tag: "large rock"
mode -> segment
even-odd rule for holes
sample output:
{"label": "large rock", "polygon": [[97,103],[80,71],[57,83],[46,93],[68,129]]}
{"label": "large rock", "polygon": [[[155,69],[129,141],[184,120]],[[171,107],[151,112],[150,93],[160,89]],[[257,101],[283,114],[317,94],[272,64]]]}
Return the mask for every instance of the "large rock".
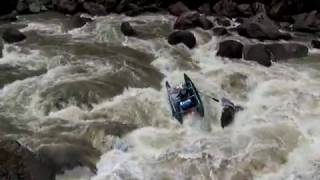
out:
{"label": "large rock", "polygon": [[244,59],[246,60],[255,61],[262,65],[267,66],[267,67],[271,66],[271,61],[276,61],[285,60],[304,57],[308,55],[308,48],[305,46],[300,44],[292,43],[283,43],[285,44],[277,43],[273,43],[271,44],[261,44],[249,45],[244,48]]}
{"label": "large rock", "polygon": [[10,13],[15,10],[18,2],[18,0],[4,0],[0,1],[0,15],[5,15]]}
{"label": "large rock", "polygon": [[296,31],[306,32],[313,33],[319,31],[320,31],[320,20],[317,16],[317,11],[313,11],[309,13],[305,13],[294,16],[295,21],[293,25],[293,29]]}
{"label": "large rock", "polygon": [[175,31],[169,35],[168,40],[169,44],[174,45],[181,43],[185,44],[185,45],[191,49],[191,48],[195,47],[196,43],[196,39],[192,32],[186,31]]}
{"label": "large rock", "polygon": [[273,56],[275,61],[291,59],[296,58],[300,58],[304,57],[308,55],[308,48],[305,46],[300,44],[294,43],[282,43],[284,44],[278,43],[274,43],[272,44],[268,44],[266,45],[268,49],[269,49]]}
{"label": "large rock", "polygon": [[200,17],[200,14],[198,12],[194,11],[190,11],[186,13],[185,13],[178,17],[174,24],[174,29],[179,29],[183,30],[196,27],[198,21]]}
{"label": "large rock", "polygon": [[217,56],[225,57],[230,58],[238,58],[238,59],[242,58],[243,45],[239,42],[234,40],[227,40],[225,41],[219,43],[218,53],[217,51]]}
{"label": "large rock", "polygon": [[249,38],[253,38],[261,40],[273,40],[286,39],[290,39],[291,36],[289,34],[285,34],[280,32],[278,26],[276,26],[272,20],[264,13],[260,13],[255,16],[247,20],[237,28],[238,33],[242,36],[248,37]]}
{"label": "large rock", "polygon": [[271,60],[271,54],[270,52],[264,44],[254,44],[256,45],[251,45],[245,46],[244,51],[244,59],[247,60],[251,61],[255,61],[264,66],[269,67],[272,65]]}
{"label": "large rock", "polygon": [[190,11],[190,9],[184,4],[180,1],[170,6],[169,7],[168,9],[171,14],[175,16],[179,16],[185,13]]}
{"label": "large rock", "polygon": [[218,25],[227,27],[231,25],[231,23],[229,19],[227,18],[221,17],[217,17],[215,20],[215,21]]}
{"label": "large rock", "polygon": [[106,15],[107,12],[106,11],[105,7],[102,5],[97,3],[91,2],[85,2],[83,5],[83,9],[91,15],[98,16]]}
{"label": "large rock", "polygon": [[197,22],[196,21],[196,25],[200,27],[205,30],[211,29],[213,27],[213,23],[209,20],[207,18],[205,15],[200,15],[200,16]]}
{"label": "large rock", "polygon": [[0,179],[7,180],[47,180],[54,180],[55,176],[54,171],[49,168],[46,163],[42,162],[36,155],[27,148],[22,146],[21,144],[13,140],[6,139],[4,140],[0,140]]}
{"label": "large rock", "polygon": [[247,17],[251,16],[253,15],[253,11],[250,4],[241,4],[237,6],[237,10],[239,11],[240,15]]}
{"label": "large rock", "polygon": [[8,28],[5,30],[4,31],[2,35],[3,40],[7,43],[13,43],[22,41],[27,38],[26,37],[26,36],[18,30],[13,28]]}
{"label": "large rock", "polygon": [[199,12],[206,15],[211,15],[212,11],[211,13],[211,8],[210,3],[206,3],[202,5],[201,5],[198,9]]}
{"label": "large rock", "polygon": [[219,2],[215,4],[213,8],[216,14],[222,16],[233,17],[237,16],[238,12],[237,14],[237,4],[231,0],[220,0]]}
{"label": "large rock", "polygon": [[213,24],[210,20],[209,21],[205,15],[200,15],[198,12],[194,11],[190,11],[186,13],[185,13],[178,17],[174,25],[174,29],[186,30],[187,29],[198,27],[200,27],[206,30],[209,29],[213,28]]}
{"label": "large rock", "polygon": [[73,14],[77,12],[79,8],[78,0],[56,0],[55,5],[55,6],[57,10],[62,12],[65,13],[69,14]]}
{"label": "large rock", "polygon": [[124,22],[122,23],[120,28],[122,33],[126,36],[136,36],[138,35],[137,31],[133,29],[133,28],[129,22]]}
{"label": "large rock", "polygon": [[213,35],[218,36],[228,35],[229,34],[226,28],[220,27],[216,27],[218,28],[215,28],[211,31],[213,31]]}

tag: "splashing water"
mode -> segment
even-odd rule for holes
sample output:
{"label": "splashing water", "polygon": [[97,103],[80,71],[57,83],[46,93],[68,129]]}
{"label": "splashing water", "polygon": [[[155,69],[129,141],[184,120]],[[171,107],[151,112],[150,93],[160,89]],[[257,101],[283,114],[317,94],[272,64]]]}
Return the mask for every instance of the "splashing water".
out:
{"label": "splashing water", "polygon": [[[60,180],[78,179],[85,180],[121,180],[208,179],[230,180],[255,179],[259,180],[274,179],[320,179],[318,118],[320,114],[319,70],[317,66],[288,62],[279,64],[275,63],[269,69],[252,62],[220,58],[215,55],[218,39],[211,36],[209,31],[193,30],[199,42],[196,48],[190,50],[182,45],[172,46],[167,44],[166,37],[173,17],[158,15],[147,15],[136,18],[125,18],[121,16],[112,15],[95,19],[95,23],[86,25],[82,28],[63,33],[58,24],[48,22],[52,28],[45,28],[46,22],[31,23],[24,31],[28,31],[40,29],[42,36],[51,40],[30,47],[28,43],[14,46],[11,52],[9,46],[5,48],[4,58],[0,58],[0,66],[6,64],[46,70],[41,73],[21,80],[6,83],[1,91],[0,115],[8,119],[7,126],[1,129],[4,135],[17,137],[34,147],[53,141],[57,143],[67,143],[60,137],[77,138],[94,122],[112,121],[137,124],[138,128],[115,141],[109,141],[104,133],[97,131],[89,138],[92,144],[103,152],[97,163],[97,174],[92,174],[88,169],[78,167],[56,177]],[[222,106],[203,97],[206,118],[202,119],[194,115],[186,117],[184,125],[180,126],[171,116],[164,84],[166,80],[173,84],[178,84],[183,81],[183,73],[188,74],[200,91],[216,97],[227,97],[244,106],[245,110],[236,115],[234,123],[225,129],[221,129],[219,120]],[[145,38],[125,37],[119,31],[119,21],[131,21],[134,26],[142,31],[149,31]],[[29,138],[29,132],[41,132],[46,136]],[[29,55],[20,49],[28,50]],[[158,30],[152,31],[157,26]]]}

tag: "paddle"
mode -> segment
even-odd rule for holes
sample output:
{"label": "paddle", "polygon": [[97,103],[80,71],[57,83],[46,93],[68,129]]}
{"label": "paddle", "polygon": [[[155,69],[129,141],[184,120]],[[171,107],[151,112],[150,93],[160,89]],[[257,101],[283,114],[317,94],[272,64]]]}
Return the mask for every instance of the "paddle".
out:
{"label": "paddle", "polygon": [[241,106],[237,105],[236,105],[230,100],[224,97],[220,100],[204,93],[199,91],[199,93],[210,98],[211,99],[217,102],[220,102],[221,100],[223,107],[230,107],[236,111],[239,111],[244,109]]}

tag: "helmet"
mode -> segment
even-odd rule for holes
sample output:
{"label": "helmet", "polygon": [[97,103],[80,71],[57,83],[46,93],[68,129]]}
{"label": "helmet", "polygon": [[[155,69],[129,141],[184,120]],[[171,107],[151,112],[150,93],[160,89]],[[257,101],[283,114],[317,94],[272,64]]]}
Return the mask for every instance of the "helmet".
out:
{"label": "helmet", "polygon": [[181,88],[180,93],[182,96],[186,96],[187,94],[187,90],[186,89],[182,89]]}

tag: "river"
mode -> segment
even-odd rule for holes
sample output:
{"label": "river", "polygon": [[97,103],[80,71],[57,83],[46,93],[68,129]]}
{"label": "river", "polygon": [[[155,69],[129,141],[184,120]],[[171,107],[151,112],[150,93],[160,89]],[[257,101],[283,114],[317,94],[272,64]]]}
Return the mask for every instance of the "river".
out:
{"label": "river", "polygon": [[[144,15],[137,17],[129,17],[114,15],[95,17],[93,22],[81,28],[72,30],[67,29],[62,17],[55,14],[48,13],[40,15],[27,15],[19,17],[18,24],[23,21],[27,26],[21,29],[28,37],[26,41],[13,45],[5,44],[4,57],[0,59],[1,81],[0,99],[1,135],[15,138],[34,149],[48,147],[54,150],[57,158],[96,163],[97,173],[93,175],[88,168],[78,167],[57,176],[58,180],[195,180],[301,180],[311,180],[320,179],[320,131],[318,130],[320,113],[320,68],[318,52],[313,50],[307,58],[278,63],[269,68],[261,66],[254,62],[221,58],[216,56],[218,37],[212,36],[210,31],[194,29],[198,44],[194,49],[190,50],[182,45],[172,46],[168,44],[166,38],[172,30],[173,17],[166,15]],[[204,119],[192,115],[188,116],[182,126],[172,119],[164,83],[168,81],[173,84],[183,83],[183,73],[187,73],[200,90],[214,97],[226,97],[243,106],[245,110],[238,113],[233,124],[223,130],[220,126],[221,105],[203,97],[206,115]],[[113,121],[136,124],[137,129],[119,138],[106,135],[99,124],[107,121]],[[120,30],[121,21],[128,21],[144,35],[140,38],[123,36]],[[70,150],[68,156],[59,156],[59,149]]]}

